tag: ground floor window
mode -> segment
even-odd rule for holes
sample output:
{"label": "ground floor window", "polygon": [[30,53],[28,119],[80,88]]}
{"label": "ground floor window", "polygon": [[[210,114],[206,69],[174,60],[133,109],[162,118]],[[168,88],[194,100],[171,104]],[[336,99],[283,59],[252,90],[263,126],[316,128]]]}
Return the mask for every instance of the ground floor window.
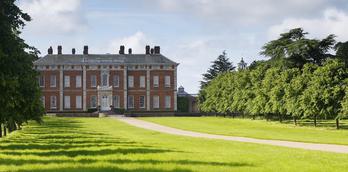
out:
{"label": "ground floor window", "polygon": [[95,96],[91,96],[90,107],[95,108],[97,107],[97,97]]}
{"label": "ground floor window", "polygon": [[41,99],[44,109],[45,107],[45,96],[42,96]]}
{"label": "ground floor window", "polygon": [[165,108],[171,108],[171,96],[165,96]]}
{"label": "ground floor window", "polygon": [[153,96],[153,108],[158,109],[159,107],[159,96]]}
{"label": "ground floor window", "polygon": [[114,96],[113,97],[113,107],[116,108],[120,108],[120,96],[116,95]]}
{"label": "ground floor window", "polygon": [[139,99],[139,107],[141,108],[145,108],[145,96],[140,96]]}
{"label": "ground floor window", "polygon": [[134,96],[128,96],[128,108],[134,108]]}
{"label": "ground floor window", "polygon": [[76,108],[81,109],[82,107],[82,97],[80,96],[76,96]]}
{"label": "ground floor window", "polygon": [[64,108],[69,109],[70,109],[70,96],[64,96]]}
{"label": "ground floor window", "polygon": [[51,96],[50,99],[50,108],[52,109],[56,109],[57,104],[56,106],[57,103],[56,100],[56,96]]}

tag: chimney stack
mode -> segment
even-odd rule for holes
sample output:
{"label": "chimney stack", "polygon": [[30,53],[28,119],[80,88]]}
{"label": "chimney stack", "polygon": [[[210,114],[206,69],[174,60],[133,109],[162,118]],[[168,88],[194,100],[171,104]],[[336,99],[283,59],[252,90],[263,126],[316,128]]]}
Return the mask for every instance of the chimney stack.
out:
{"label": "chimney stack", "polygon": [[154,53],[156,54],[160,54],[160,46],[155,46],[154,49]]}
{"label": "chimney stack", "polygon": [[155,49],[151,48],[151,54],[154,54],[154,50]]}
{"label": "chimney stack", "polygon": [[75,48],[72,48],[72,53],[74,56],[76,52]]}
{"label": "chimney stack", "polygon": [[89,46],[85,45],[83,50],[83,54],[86,55],[88,54],[88,47]]}
{"label": "chimney stack", "polygon": [[119,54],[125,54],[125,46],[123,45],[120,46]]}
{"label": "chimney stack", "polygon": [[150,46],[148,45],[146,45],[145,50],[146,50],[146,54],[150,54]]}
{"label": "chimney stack", "polygon": [[58,47],[58,54],[62,54],[62,46],[60,44]]}
{"label": "chimney stack", "polygon": [[51,45],[48,49],[48,54],[51,54],[49,55],[53,54],[53,49]]}
{"label": "chimney stack", "polygon": [[132,54],[132,49],[130,47],[128,50],[128,54]]}

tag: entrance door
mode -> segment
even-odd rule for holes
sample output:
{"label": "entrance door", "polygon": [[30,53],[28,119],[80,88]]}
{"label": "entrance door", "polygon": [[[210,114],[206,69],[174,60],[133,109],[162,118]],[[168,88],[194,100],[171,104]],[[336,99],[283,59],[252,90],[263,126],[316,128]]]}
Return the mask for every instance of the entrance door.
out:
{"label": "entrance door", "polygon": [[109,99],[108,101],[108,96],[102,96],[101,103],[101,109],[102,111],[106,111],[110,110]]}

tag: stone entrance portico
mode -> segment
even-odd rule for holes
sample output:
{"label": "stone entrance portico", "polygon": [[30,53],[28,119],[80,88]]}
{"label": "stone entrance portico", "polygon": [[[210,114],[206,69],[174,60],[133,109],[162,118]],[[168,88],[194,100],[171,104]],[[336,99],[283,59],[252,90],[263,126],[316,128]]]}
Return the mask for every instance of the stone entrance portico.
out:
{"label": "stone entrance portico", "polygon": [[112,100],[112,86],[99,86],[97,87],[98,101],[98,106],[100,106],[100,110],[103,111],[109,111],[111,110]]}

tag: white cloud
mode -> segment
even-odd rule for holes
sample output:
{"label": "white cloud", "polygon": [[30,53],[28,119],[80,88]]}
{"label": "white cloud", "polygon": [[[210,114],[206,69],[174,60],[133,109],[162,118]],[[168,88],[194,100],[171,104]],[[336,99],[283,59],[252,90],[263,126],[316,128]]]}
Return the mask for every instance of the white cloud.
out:
{"label": "white cloud", "polygon": [[302,27],[305,31],[310,33],[310,35],[317,38],[321,38],[326,36],[330,34],[334,34],[337,36],[337,40],[342,41],[348,41],[348,28],[347,30],[348,22],[348,14],[343,11],[340,11],[334,8],[325,10],[320,18],[309,19],[295,18],[289,18],[282,21],[282,23],[270,27],[268,34],[269,39],[274,39],[280,36],[279,34],[287,31],[290,29],[298,27]]}
{"label": "white cloud", "polygon": [[61,33],[65,33],[78,32],[86,28],[79,10],[80,4],[80,0],[31,0],[27,1],[20,1],[19,5],[21,9],[32,17],[32,21],[28,23],[25,29],[27,31],[33,32],[41,34]]}
{"label": "white cloud", "polygon": [[155,2],[162,10],[172,12],[177,12],[191,14],[198,16],[204,19],[217,20],[225,23],[234,23],[255,24],[265,22],[272,22],[281,18],[279,17],[288,15],[293,16],[309,16],[314,15],[318,12],[329,3],[329,0],[281,0],[283,1],[275,0],[189,0],[191,1],[183,0],[156,0]]}
{"label": "white cloud", "polygon": [[143,32],[139,31],[134,34],[133,35],[118,39],[113,39],[115,40],[110,41],[108,49],[108,51],[117,53],[119,52],[114,52],[119,49],[117,48],[121,45],[125,45],[126,49],[127,52],[128,48],[132,48],[132,51],[135,55],[135,53],[139,53],[140,54],[145,52],[145,46],[148,45],[152,45],[153,43],[153,41],[146,36]]}

